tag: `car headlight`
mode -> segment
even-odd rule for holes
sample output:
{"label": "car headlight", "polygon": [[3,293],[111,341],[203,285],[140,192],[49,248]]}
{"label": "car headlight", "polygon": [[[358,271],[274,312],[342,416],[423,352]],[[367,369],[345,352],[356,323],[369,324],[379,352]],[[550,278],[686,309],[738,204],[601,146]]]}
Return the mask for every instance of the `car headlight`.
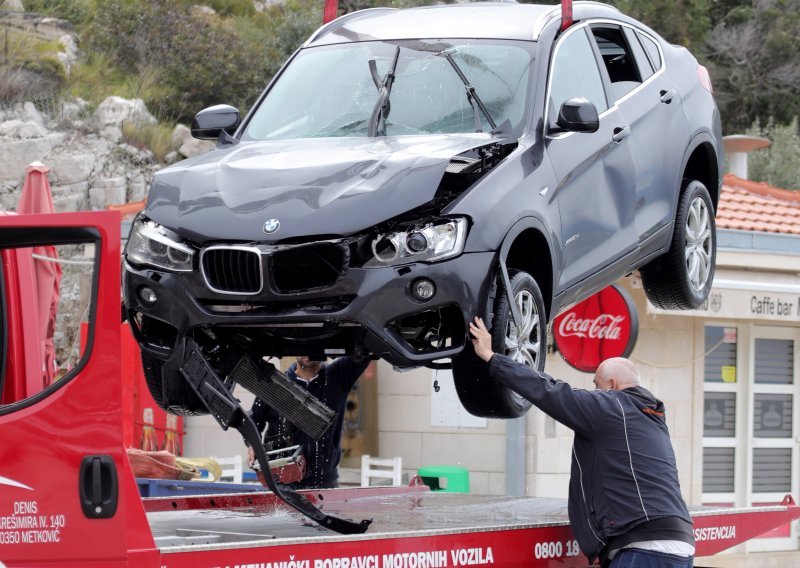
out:
{"label": "car headlight", "polygon": [[126,246],[125,253],[127,259],[131,264],[152,266],[169,271],[186,272],[193,270],[193,264],[194,250],[188,246],[179,242],[176,234],[153,222],[139,218],[134,223]]}
{"label": "car headlight", "polygon": [[364,266],[368,268],[400,265],[415,262],[432,262],[444,260],[458,255],[463,251],[466,235],[467,221],[464,217],[445,221],[440,221],[416,226],[403,230],[377,235],[372,241],[371,245],[373,256]]}

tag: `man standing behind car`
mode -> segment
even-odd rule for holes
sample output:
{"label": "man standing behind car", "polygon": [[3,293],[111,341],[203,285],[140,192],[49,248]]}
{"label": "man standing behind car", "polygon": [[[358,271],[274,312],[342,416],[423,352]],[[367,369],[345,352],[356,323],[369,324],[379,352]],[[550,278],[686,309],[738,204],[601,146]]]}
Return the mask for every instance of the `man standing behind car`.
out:
{"label": "man standing behind car", "polygon": [[489,364],[489,375],[530,401],[547,414],[575,432],[568,503],[570,522],[582,552],[593,562],[598,556],[604,565],[613,568],[688,567],[693,566],[694,542],[691,519],[680,491],[674,454],[665,420],[664,405],[642,386],[635,366],[628,359],[616,358],[605,360],[597,369],[594,379],[596,390],[573,389],[570,385],[492,351],[490,335],[481,319],[476,317],[470,328],[475,353]]}
{"label": "man standing behind car", "polygon": [[[336,416],[333,423],[319,440],[314,440],[295,427],[260,399],[256,399],[251,410],[251,415],[260,432],[267,426],[266,439],[270,449],[279,449],[290,446],[299,445],[306,461],[306,476],[294,485],[298,489],[338,487],[338,467],[341,457],[341,441],[346,402],[350,391],[371,360],[367,358],[339,357],[329,364],[311,360],[308,356],[300,356],[288,369],[287,376],[335,412]],[[251,467],[255,460],[253,448],[248,448],[248,463]]]}

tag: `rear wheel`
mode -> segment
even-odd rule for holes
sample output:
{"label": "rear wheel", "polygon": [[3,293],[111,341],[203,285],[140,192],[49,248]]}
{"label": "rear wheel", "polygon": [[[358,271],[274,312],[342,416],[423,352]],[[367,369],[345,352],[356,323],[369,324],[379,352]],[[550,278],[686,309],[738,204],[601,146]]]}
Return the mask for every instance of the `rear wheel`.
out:
{"label": "rear wheel", "polygon": [[[498,297],[495,302],[491,329],[493,350],[539,371],[544,368],[546,344],[546,318],[543,298],[537,282],[528,273],[519,271],[511,274],[510,282],[513,298],[521,317],[519,325],[514,322],[508,297],[502,284],[498,284]],[[488,375],[488,365],[475,355],[472,345],[468,343],[461,354],[453,360],[453,372],[455,387],[464,408],[473,415],[492,418],[515,418],[524,414],[531,406],[530,402]]]}
{"label": "rear wheel", "polygon": [[643,286],[648,298],[653,305],[663,309],[695,309],[705,301],[710,291],[714,276],[716,255],[716,243],[714,207],[707,189],[701,181],[693,180],[686,183],[678,205],[670,250],[663,256],[649,263],[640,270]]}

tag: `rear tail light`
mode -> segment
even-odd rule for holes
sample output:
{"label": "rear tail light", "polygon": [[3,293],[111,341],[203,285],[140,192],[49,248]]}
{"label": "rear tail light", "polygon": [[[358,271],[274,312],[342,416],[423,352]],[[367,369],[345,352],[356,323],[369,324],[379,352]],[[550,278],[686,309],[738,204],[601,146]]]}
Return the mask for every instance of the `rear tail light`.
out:
{"label": "rear tail light", "polygon": [[702,65],[698,65],[697,71],[699,80],[702,87],[711,93],[713,93],[713,88],[711,82],[710,76],[707,68]]}

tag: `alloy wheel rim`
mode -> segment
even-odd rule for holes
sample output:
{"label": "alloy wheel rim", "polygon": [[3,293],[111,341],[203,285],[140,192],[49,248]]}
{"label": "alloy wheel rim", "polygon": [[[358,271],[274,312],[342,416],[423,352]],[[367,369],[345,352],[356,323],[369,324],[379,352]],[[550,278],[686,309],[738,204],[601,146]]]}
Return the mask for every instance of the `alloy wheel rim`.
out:
{"label": "alloy wheel rim", "polygon": [[533,295],[527,290],[523,290],[516,294],[514,300],[522,320],[518,326],[510,317],[507,325],[504,343],[506,355],[516,361],[531,367],[536,368],[541,346],[541,335],[538,306]]}
{"label": "alloy wheel rim", "polygon": [[708,282],[711,271],[711,264],[712,234],[710,213],[705,201],[700,197],[696,197],[690,205],[686,221],[685,259],[687,275],[691,286],[695,292],[701,292]]}

